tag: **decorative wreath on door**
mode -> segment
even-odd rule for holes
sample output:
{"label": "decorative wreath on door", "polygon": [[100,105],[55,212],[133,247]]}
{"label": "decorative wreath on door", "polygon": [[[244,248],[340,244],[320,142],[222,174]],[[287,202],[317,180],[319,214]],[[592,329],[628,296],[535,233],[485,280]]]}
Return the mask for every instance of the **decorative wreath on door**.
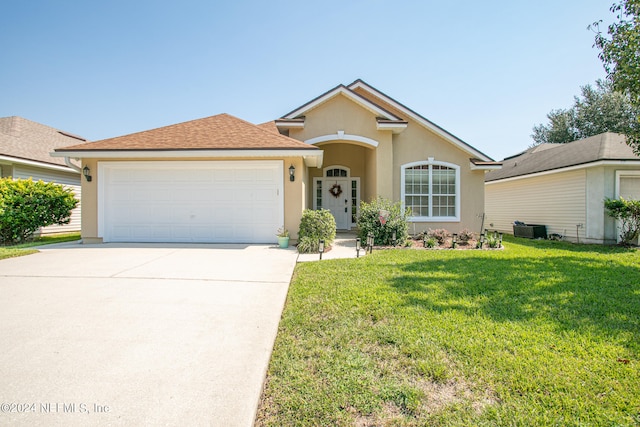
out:
{"label": "decorative wreath on door", "polygon": [[334,184],[329,190],[330,193],[336,198],[338,198],[342,192],[341,186],[338,184]]}

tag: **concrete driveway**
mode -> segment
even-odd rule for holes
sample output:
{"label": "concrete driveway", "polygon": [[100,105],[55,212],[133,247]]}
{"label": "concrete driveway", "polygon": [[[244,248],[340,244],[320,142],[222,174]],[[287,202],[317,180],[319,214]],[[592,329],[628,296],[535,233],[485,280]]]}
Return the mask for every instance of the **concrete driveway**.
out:
{"label": "concrete driveway", "polygon": [[0,261],[0,425],[48,426],[57,425],[127,425],[252,426],[264,378],[297,254],[294,249],[285,250],[270,246],[216,245],[115,245],[82,245],[73,243],[43,248],[37,254]]}

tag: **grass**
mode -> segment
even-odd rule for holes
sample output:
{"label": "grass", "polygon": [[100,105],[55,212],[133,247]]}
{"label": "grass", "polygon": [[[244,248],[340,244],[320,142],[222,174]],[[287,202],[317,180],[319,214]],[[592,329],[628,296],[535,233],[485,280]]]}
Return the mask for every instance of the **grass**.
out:
{"label": "grass", "polygon": [[27,255],[38,252],[36,249],[29,249],[31,247],[63,242],[79,240],[81,235],[78,231],[74,233],[66,233],[39,237],[29,242],[11,246],[0,246],[0,260],[2,259]]}
{"label": "grass", "polygon": [[270,365],[256,425],[263,426],[635,426],[640,424],[640,257],[637,250],[507,238],[504,251],[450,251],[394,250],[379,251],[362,258],[298,264],[293,278]]}

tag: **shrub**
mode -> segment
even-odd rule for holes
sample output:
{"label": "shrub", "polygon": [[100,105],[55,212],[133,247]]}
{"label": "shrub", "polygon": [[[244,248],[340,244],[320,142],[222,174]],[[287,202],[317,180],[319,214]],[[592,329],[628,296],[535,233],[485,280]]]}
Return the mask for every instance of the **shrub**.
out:
{"label": "shrub", "polygon": [[492,248],[499,248],[500,246],[500,241],[498,237],[494,234],[487,234],[485,241],[487,247]]}
{"label": "shrub", "polygon": [[473,232],[472,232],[466,228],[461,230],[458,234],[458,240],[459,240],[461,244],[468,244],[469,241],[473,239]]}
{"label": "shrub", "polygon": [[330,211],[324,209],[316,210],[306,209],[303,213],[298,234],[298,252],[303,253],[312,253],[318,251],[318,243],[321,239],[325,241],[325,246],[331,245],[335,239],[336,231],[335,219]]}
{"label": "shrub", "polygon": [[438,243],[437,239],[431,237],[424,240],[424,244],[426,248],[433,248],[437,246],[438,244]]}
{"label": "shrub", "polygon": [[619,225],[620,239],[622,244],[627,245],[637,239],[640,232],[640,200],[627,200],[621,197],[618,199],[606,199],[604,205],[608,215],[619,221]]}
{"label": "shrub", "polygon": [[427,237],[435,238],[440,245],[444,244],[446,240],[450,237],[450,233],[447,230],[443,229],[429,229],[427,233]]}
{"label": "shrub", "polygon": [[[357,224],[359,231],[359,236],[364,243],[368,234],[373,233],[375,245],[390,245],[392,242],[393,233],[396,232],[396,245],[401,246],[405,245],[408,238],[408,224],[407,219],[410,213],[409,209],[403,210],[400,202],[395,203],[380,197],[368,203],[361,201],[360,206],[360,213],[357,220]],[[381,211],[389,212],[386,220],[381,220]]]}
{"label": "shrub", "polygon": [[74,196],[71,190],[65,189],[62,185],[40,181],[35,182],[31,179],[25,180],[14,180],[10,178],[1,178],[0,183],[0,242],[6,244],[20,242],[25,240],[41,227],[57,224],[61,225],[69,223],[71,212],[79,202]]}

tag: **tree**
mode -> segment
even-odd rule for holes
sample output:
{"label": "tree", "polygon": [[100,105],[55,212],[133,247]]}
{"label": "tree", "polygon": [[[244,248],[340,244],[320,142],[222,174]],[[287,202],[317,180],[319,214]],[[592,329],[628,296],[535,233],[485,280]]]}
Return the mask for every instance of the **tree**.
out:
{"label": "tree", "polygon": [[[589,27],[596,30],[595,46],[601,50],[599,57],[602,61],[609,78],[616,90],[629,96],[631,102],[636,108],[640,108],[640,0],[624,0],[619,3],[613,4],[610,9],[616,16],[617,22],[608,26],[607,35],[603,35],[599,28],[600,20]],[[639,120],[637,116],[635,124],[627,133],[627,141],[637,154],[640,154],[640,129]]]}
{"label": "tree", "polygon": [[10,178],[1,178],[0,183],[0,243],[13,243],[25,240],[41,227],[56,224],[65,224],[70,222],[71,210],[75,208],[79,202],[74,196],[71,190],[65,189],[62,185],[40,181],[34,182],[30,179],[26,180],[14,180]]}
{"label": "tree", "polygon": [[638,127],[638,117],[640,117],[640,108],[632,104],[628,95],[614,91],[612,83],[608,81],[597,80],[595,88],[590,85],[581,86],[581,97],[574,97],[574,104],[571,108],[566,110],[560,109],[551,111],[547,116],[549,123],[534,126],[532,137],[535,145],[542,143],[566,143],[585,138],[605,132],[613,132],[628,134]]}

